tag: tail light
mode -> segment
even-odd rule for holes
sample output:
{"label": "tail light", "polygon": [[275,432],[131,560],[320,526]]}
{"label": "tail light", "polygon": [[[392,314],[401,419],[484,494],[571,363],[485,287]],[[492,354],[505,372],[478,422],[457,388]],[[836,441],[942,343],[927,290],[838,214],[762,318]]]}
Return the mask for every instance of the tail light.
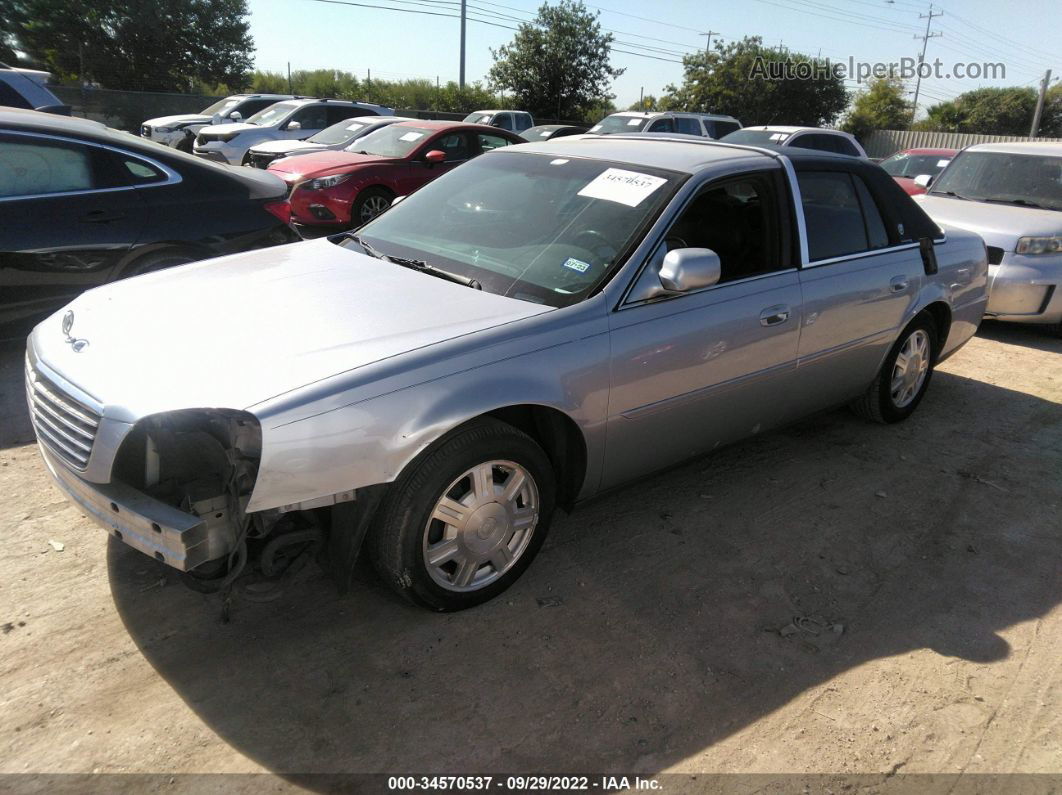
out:
{"label": "tail light", "polygon": [[291,204],[286,200],[268,202],[264,204],[264,209],[271,213],[285,224],[289,224],[291,220]]}

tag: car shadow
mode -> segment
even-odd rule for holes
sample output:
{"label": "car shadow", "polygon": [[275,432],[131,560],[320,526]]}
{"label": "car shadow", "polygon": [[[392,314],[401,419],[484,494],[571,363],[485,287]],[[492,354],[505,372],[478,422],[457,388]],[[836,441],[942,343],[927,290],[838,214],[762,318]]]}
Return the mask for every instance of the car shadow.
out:
{"label": "car shadow", "polygon": [[[1062,405],[1031,395],[941,372],[915,417],[895,427],[866,424],[843,411],[823,414],[640,482],[557,520],[537,560],[511,590],[484,606],[456,614],[431,614],[393,597],[361,563],[351,593],[341,597],[316,567],[305,569],[269,603],[238,583],[226,608],[219,597],[150,584],[176,575],[112,539],[107,555],[113,597],[122,619],[147,660],[211,729],[257,763],[312,788],[315,781],[299,774],[400,771],[430,773],[599,771],[656,772],[689,758],[841,674],[865,663],[926,648],[959,660],[992,663],[1012,654],[1000,631],[1047,613],[1062,600],[1056,509],[1062,485],[1042,475],[1062,466]],[[1041,484],[1037,501],[1027,499],[1029,481]],[[858,732],[865,716],[846,716]],[[970,709],[990,711],[969,695]]]}
{"label": "car shadow", "polygon": [[1010,323],[985,319],[978,330],[978,336],[984,338],[1006,343],[1049,352],[1062,353],[1062,335],[1050,327],[1041,325]]}
{"label": "car shadow", "polygon": [[34,442],[35,438],[28,412],[24,382],[25,339],[0,341],[0,450]]}

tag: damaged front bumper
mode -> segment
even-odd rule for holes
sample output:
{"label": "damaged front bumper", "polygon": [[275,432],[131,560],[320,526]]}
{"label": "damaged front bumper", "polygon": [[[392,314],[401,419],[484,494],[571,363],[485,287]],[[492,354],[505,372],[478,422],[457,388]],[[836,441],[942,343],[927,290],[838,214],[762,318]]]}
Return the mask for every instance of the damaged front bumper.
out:
{"label": "damaged front bumper", "polygon": [[202,564],[226,554],[229,548],[228,510],[224,499],[216,498],[197,503],[196,507],[202,515],[187,513],[119,482],[100,484],[87,482],[78,476],[43,445],[38,445],[47,467],[59,488],[92,519],[126,544],[180,571],[191,571]]}

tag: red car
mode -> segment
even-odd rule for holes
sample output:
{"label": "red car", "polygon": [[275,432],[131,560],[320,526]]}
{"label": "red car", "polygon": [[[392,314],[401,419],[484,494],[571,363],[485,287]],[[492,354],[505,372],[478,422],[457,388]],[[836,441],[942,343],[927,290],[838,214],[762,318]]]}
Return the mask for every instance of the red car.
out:
{"label": "red car", "polygon": [[879,165],[910,195],[925,194],[926,188],[916,183],[915,178],[922,175],[929,175],[934,180],[959,150],[942,148],[914,148],[899,152],[882,161]]}
{"label": "red car", "polygon": [[288,187],[292,222],[299,226],[323,230],[340,230],[360,226],[387,208],[396,197],[404,196],[456,166],[488,150],[526,141],[514,133],[483,125],[440,121],[409,121],[390,125],[353,142],[346,150],[317,152],[275,160],[267,169],[286,181]]}

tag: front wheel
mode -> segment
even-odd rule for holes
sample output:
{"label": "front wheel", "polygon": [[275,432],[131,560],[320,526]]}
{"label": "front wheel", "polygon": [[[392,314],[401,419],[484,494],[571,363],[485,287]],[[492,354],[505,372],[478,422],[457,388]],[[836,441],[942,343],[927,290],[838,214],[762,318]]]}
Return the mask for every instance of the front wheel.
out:
{"label": "front wheel", "polygon": [[545,539],[555,501],[555,480],[547,456],[534,440],[510,425],[486,418],[465,426],[418,462],[394,484],[384,502],[369,541],[371,557],[382,578],[401,595],[428,608],[441,611],[460,610],[487,601],[508,588],[524,572]]}
{"label": "front wheel", "polygon": [[359,227],[371,220],[388,208],[392,202],[394,197],[388,192],[381,188],[370,188],[361,192],[352,205],[351,222],[352,228]]}
{"label": "front wheel", "polygon": [[877,376],[864,395],[851,404],[853,410],[866,419],[882,423],[894,423],[904,420],[912,414],[922,399],[929,385],[938,353],[936,325],[928,313],[917,317],[906,327],[886,358]]}

